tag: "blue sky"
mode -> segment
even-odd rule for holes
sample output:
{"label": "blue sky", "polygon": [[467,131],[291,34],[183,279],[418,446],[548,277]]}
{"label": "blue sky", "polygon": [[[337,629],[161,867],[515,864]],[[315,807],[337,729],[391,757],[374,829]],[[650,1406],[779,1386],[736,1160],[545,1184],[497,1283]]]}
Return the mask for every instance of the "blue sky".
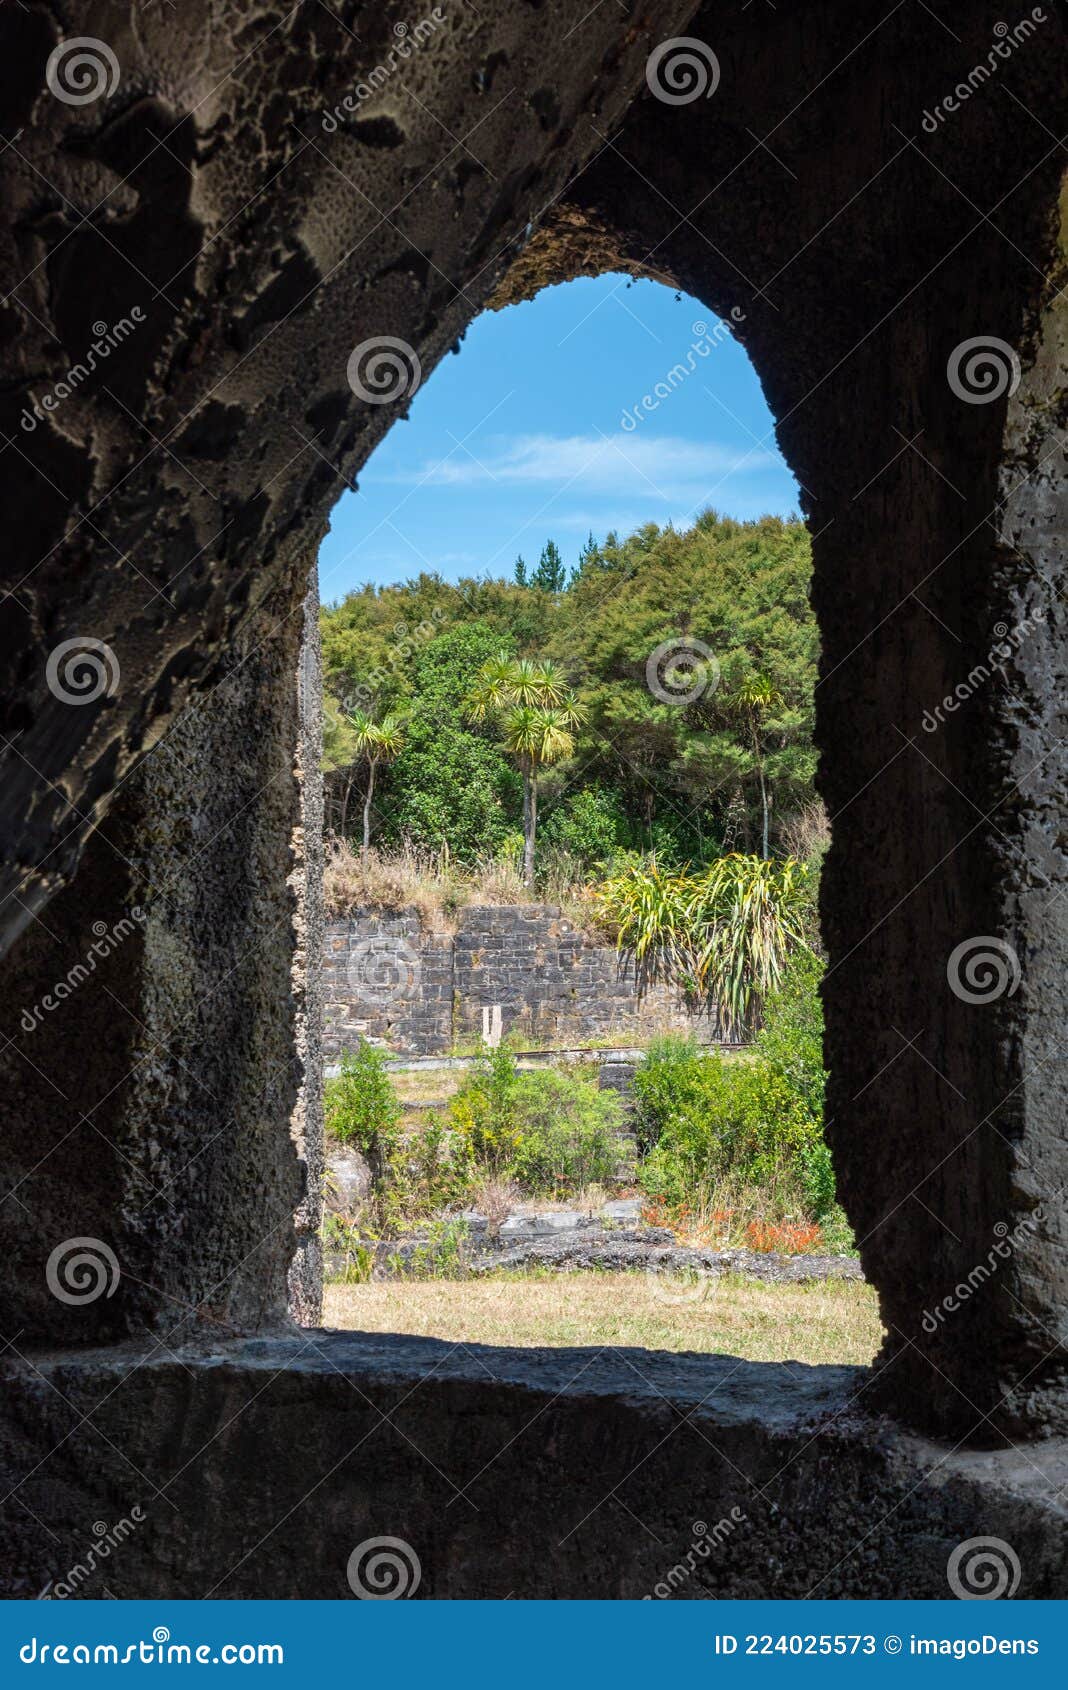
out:
{"label": "blue sky", "polygon": [[398,421],[359,475],[359,492],[342,494],[320,552],[321,598],[330,603],[357,586],[403,581],[427,568],[444,575],[511,575],[518,552],[533,566],[549,536],[572,565],[589,530],[600,540],[611,527],[622,535],[648,521],[685,527],[708,505],[740,518],[798,510],[798,489],[775,444],[771,419],[748,355],[709,311],[657,283],[607,275],[546,289],[531,302],[479,316],[455,356],[448,355],[415,394],[407,421]]}

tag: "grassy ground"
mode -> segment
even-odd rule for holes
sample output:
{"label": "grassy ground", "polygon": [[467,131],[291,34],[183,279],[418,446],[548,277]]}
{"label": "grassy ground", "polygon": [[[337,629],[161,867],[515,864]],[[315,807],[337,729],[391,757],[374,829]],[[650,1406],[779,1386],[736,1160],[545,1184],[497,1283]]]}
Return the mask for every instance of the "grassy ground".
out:
{"label": "grassy ground", "polygon": [[692,1286],[668,1280],[662,1284],[641,1274],[589,1272],[540,1276],[502,1274],[474,1281],[437,1280],[326,1286],[324,1324],[329,1327],[409,1334],[511,1347],[632,1346],[661,1350],[725,1353],[752,1360],[869,1364],[883,1336],[874,1291],[862,1283],[837,1281],[808,1285],[769,1285],[738,1278],[725,1278]]}
{"label": "grassy ground", "polygon": [[389,1077],[397,1096],[402,1103],[415,1102],[445,1102],[455,1093],[466,1076],[463,1070],[432,1069],[403,1072],[392,1072]]}

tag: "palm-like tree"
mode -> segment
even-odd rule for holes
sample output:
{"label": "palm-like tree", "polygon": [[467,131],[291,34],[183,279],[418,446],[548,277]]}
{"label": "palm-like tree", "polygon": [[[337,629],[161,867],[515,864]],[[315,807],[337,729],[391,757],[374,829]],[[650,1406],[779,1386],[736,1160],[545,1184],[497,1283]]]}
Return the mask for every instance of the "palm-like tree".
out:
{"label": "palm-like tree", "polygon": [[477,675],[467,701],[467,715],[473,722],[498,719],[506,750],[517,759],[523,776],[524,885],[533,883],[537,816],[537,785],[539,769],[571,755],[574,749],[573,731],[585,716],[561,668],[550,662],[501,656],[487,661]]}
{"label": "palm-like tree", "polygon": [[765,770],[766,745],[763,730],[766,720],[784,705],[784,697],[767,673],[756,672],[743,678],[723,699],[723,707],[726,713],[741,724],[748,740],[754,768],[758,778],[762,813],[761,854],[765,860],[769,854],[770,795],[768,791]]}
{"label": "palm-like tree", "polygon": [[481,722],[498,713],[509,703],[514,701],[512,681],[517,665],[515,661],[506,656],[486,660],[479,671],[466,700],[466,712],[468,719],[474,722]]}
{"label": "palm-like tree", "polygon": [[377,723],[369,713],[356,709],[346,718],[350,731],[354,762],[366,761],[369,769],[368,780],[363,809],[363,834],[362,853],[366,855],[370,842],[370,821],[376,776],[379,765],[393,762],[403,748],[405,723],[401,717],[393,713],[387,714]]}

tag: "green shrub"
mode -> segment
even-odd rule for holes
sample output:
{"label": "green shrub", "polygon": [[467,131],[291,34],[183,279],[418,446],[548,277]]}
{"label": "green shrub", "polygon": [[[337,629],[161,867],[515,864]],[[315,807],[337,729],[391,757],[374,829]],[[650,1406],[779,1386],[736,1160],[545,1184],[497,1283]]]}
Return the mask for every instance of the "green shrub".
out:
{"label": "green shrub", "polygon": [[461,1279],[467,1274],[468,1262],[469,1226],[467,1220],[461,1217],[449,1217],[433,1221],[427,1230],[426,1239],[416,1244],[407,1257],[396,1251],[387,1258],[387,1264],[396,1277],[402,1279]]}
{"label": "green shrub", "polygon": [[618,1137],[622,1124],[622,1106],[617,1093],[601,1090],[591,1080],[554,1069],[519,1074],[511,1102],[517,1142],[509,1173],[524,1188],[536,1195],[558,1196],[612,1179],[618,1158]]}
{"label": "green shrub", "polygon": [[414,1130],[406,1132],[398,1139],[383,1170],[379,1196],[379,1209],[387,1230],[395,1232],[465,1201],[470,1193],[472,1174],[468,1146],[464,1138],[434,1115]]}
{"label": "green shrub", "polygon": [[620,796],[614,789],[603,787],[581,787],[550,810],[541,831],[543,845],[563,852],[586,871],[611,861],[626,840],[627,824]]}
{"label": "green shrub", "polygon": [[646,1153],[655,1147],[666,1125],[679,1117],[687,1117],[698,1107],[702,1094],[707,1063],[694,1038],[671,1034],[653,1040],[648,1048],[645,1059],[636,1070],[633,1082],[640,1152]]}
{"label": "green shrub", "polygon": [[361,1037],[357,1053],[344,1053],[340,1075],[326,1082],[324,1102],[326,1130],[338,1143],[357,1146],[365,1155],[375,1154],[384,1159],[392,1151],[402,1110],[386,1067],[384,1054]]}
{"label": "green shrub", "polygon": [[451,1102],[450,1115],[453,1125],[465,1140],[472,1160],[491,1172],[503,1173],[509,1168],[517,1146],[513,1104],[514,1095],[519,1076],[515,1058],[506,1041],[495,1048],[481,1046],[478,1057]]}
{"label": "green shrub", "polygon": [[374,1241],[365,1240],[357,1229],[339,1216],[329,1212],[324,1216],[321,1234],[323,1247],[328,1256],[340,1256],[345,1259],[338,1265],[328,1264],[326,1276],[331,1283],[362,1284],[371,1282],[375,1263]]}
{"label": "green shrub", "polygon": [[648,1196],[676,1208],[698,1201],[723,1179],[755,1186],[796,1185],[811,1219],[820,1220],[833,1209],[835,1198],[833,1169],[822,1131],[824,1072],[822,1065],[822,1020],[818,995],[819,961],[800,952],[790,961],[781,988],[768,996],[764,1026],[750,1055],[732,1058],[700,1049],[690,1040],[666,1037],[652,1045],[634,1080],[641,1130],[648,1152],[639,1174]]}
{"label": "green shrub", "polygon": [[824,967],[819,957],[804,949],[793,952],[787,963],[781,984],[765,1004],[764,1024],[755,1041],[757,1054],[802,1097],[812,1119],[822,1124],[826,1075],[823,1065],[823,1018],[819,987]]}
{"label": "green shrub", "polygon": [[695,1200],[726,1176],[755,1185],[775,1183],[795,1165],[818,1137],[819,1127],[812,1122],[804,1103],[787,1082],[759,1059],[727,1058],[713,1052],[695,1054],[687,1064],[675,1056],[670,1076],[652,1076],[658,1090],[672,1096],[672,1112],[661,1119],[659,1138],[640,1169],[641,1182],[649,1195],[676,1207]]}
{"label": "green shrub", "polygon": [[467,1146],[472,1166],[493,1177],[513,1180],[529,1193],[558,1195],[612,1178],[618,1154],[616,1138],[622,1123],[622,1106],[616,1094],[602,1091],[588,1078],[551,1068],[520,1072],[507,1043],[491,1050],[484,1050],[449,1106],[452,1124]]}
{"label": "green shrub", "polygon": [[823,1222],[835,1207],[836,1187],[830,1149],[822,1138],[806,1150],[802,1157],[802,1169],[805,1200],[809,1212],[815,1220]]}

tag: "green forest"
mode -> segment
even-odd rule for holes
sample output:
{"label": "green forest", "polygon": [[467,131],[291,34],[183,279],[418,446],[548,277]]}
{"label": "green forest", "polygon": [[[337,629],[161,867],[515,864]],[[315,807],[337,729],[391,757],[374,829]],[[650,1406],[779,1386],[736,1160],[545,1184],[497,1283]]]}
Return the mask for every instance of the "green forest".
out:
{"label": "green forest", "polygon": [[808,598],[811,547],[800,520],[734,521],[709,511],[684,533],[650,524],[627,537],[589,538],[570,566],[551,537],[536,562],[517,559],[512,579],[464,579],[454,585],[429,572],[399,586],[367,586],[322,611],[329,822],[334,832],[388,851],[407,844],[471,865],[498,856],[522,861],[526,787],[536,785],[535,877],[601,878],[651,855],[663,870],[696,869],[732,852],[768,858],[808,857],[820,843],[811,734],[818,637]]}

